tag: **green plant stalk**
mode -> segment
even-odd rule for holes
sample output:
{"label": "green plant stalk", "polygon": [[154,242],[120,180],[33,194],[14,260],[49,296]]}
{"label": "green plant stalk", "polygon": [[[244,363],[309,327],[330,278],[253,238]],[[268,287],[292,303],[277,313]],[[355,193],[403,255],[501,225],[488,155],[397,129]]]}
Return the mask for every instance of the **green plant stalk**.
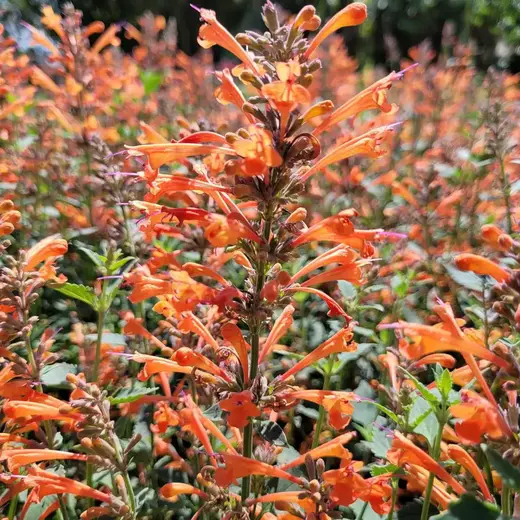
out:
{"label": "green plant stalk", "polygon": [[[264,285],[267,265],[265,260],[263,259],[258,262],[258,267],[254,298],[254,302],[250,318],[250,341],[251,345],[250,378],[250,383],[256,378],[258,370],[259,348],[259,340],[262,324],[258,319],[257,314],[260,304],[260,295]],[[243,457],[252,458],[253,446],[253,426],[250,421],[244,429],[243,442]],[[265,218],[263,236],[265,243],[268,244],[271,232],[272,222],[272,211],[267,210]],[[251,493],[251,476],[245,476],[242,481],[242,491],[241,493],[242,503],[243,505]]]}
{"label": "green plant stalk", "polygon": [[505,169],[505,163],[504,159],[501,155],[499,158],[500,170],[500,175],[505,206],[506,208],[506,230],[509,235],[512,231],[513,226],[512,223],[512,216],[511,193],[511,185],[507,173]]}
{"label": "green plant stalk", "polygon": [[503,516],[507,518],[511,517],[512,513],[511,502],[512,493],[512,489],[508,486],[504,485],[502,489],[502,512]]}
{"label": "green plant stalk", "polygon": [[[321,405],[319,410],[319,414],[313,438],[311,449],[318,447],[321,433],[325,419],[326,415],[326,411],[323,405]],[[332,373],[332,367],[335,360],[335,356],[332,356],[328,364],[327,364],[324,376],[323,390],[329,390]]]}
{"label": "green plant stalk", "polygon": [[387,520],[393,520],[396,503],[397,500],[398,482],[396,479],[392,479],[392,485],[391,508],[388,515]]}
{"label": "green plant stalk", "polygon": [[[34,377],[36,377],[38,373],[38,369],[30,341],[30,331],[25,336],[25,345],[28,359]],[[43,421],[43,425],[49,449],[54,449],[54,434],[51,425],[49,421]],[[59,519],[68,520],[68,514],[66,505],[62,496],[58,497],[60,508],[57,515]],[[29,313],[27,309],[24,313],[24,323],[25,327],[28,327],[29,321]],[[44,393],[42,384],[40,382],[35,386],[40,393]],[[14,507],[14,512],[16,512],[16,503]],[[11,504],[10,509],[11,511]]]}
{"label": "green plant stalk", "polygon": [[17,509],[19,496],[17,493],[10,501],[8,513],[8,517],[7,515],[8,520],[14,520]]}
{"label": "green plant stalk", "polygon": [[368,502],[364,502],[364,503],[360,511],[359,516],[355,519],[358,520],[362,520],[366,511],[368,507]]}
{"label": "green plant stalk", "polygon": [[99,369],[101,358],[101,349],[103,333],[107,309],[105,300],[106,296],[106,289],[107,285],[106,280],[103,280],[102,288],[102,292],[99,301],[98,317],[97,326],[97,337],[96,342],[94,364],[92,376],[93,383],[97,383],[99,375]]}
{"label": "green plant stalk", "polygon": [[[435,476],[435,473],[430,473],[427,485],[425,492],[425,496],[422,509],[421,514],[420,520],[428,520],[429,509]],[[437,461],[440,456],[442,436],[443,431],[446,421],[444,415],[443,420],[439,420],[439,426],[434,446],[430,454],[433,459]]]}

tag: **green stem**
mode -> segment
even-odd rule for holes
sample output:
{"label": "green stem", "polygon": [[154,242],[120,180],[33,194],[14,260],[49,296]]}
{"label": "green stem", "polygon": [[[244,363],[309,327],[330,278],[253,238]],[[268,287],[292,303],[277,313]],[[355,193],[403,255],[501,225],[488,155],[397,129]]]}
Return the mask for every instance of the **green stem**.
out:
{"label": "green stem", "polygon": [[[435,475],[434,473],[430,473],[425,493],[425,496],[421,514],[420,520],[428,520],[429,509],[430,505]],[[430,454],[432,458],[437,462],[440,456],[441,447],[442,435],[446,421],[444,420],[439,420],[439,426],[434,446]]]}
{"label": "green stem", "polygon": [[509,235],[512,231],[512,217],[511,194],[511,187],[507,173],[505,169],[505,164],[504,158],[500,155],[499,159],[501,180],[505,206],[506,206],[506,230]]}
{"label": "green stem", "polygon": [[391,504],[391,508],[387,518],[387,520],[393,520],[394,513],[397,499],[398,483],[397,479],[392,479],[392,491]]}
{"label": "green stem", "polygon": [[14,520],[17,509],[19,496],[18,494],[14,495],[10,501],[10,503],[8,513],[8,520]]}
{"label": "green stem", "polygon": [[132,518],[135,518],[136,512],[136,503],[135,496],[132,484],[125,463],[123,455],[123,451],[118,437],[112,432],[112,444],[114,447],[116,454],[116,460],[118,461],[124,481],[126,490],[128,496],[130,511],[131,509]]}
{"label": "green stem", "polygon": [[505,485],[504,485],[502,489],[502,513],[504,517],[508,518],[510,517],[512,513],[511,504],[511,500],[512,492],[511,488]]}
{"label": "green stem", "polygon": [[106,286],[107,288],[106,280],[103,280],[102,291],[99,301],[99,305],[97,327],[97,337],[96,341],[95,354],[94,365],[92,375],[92,379],[94,383],[97,383],[99,375],[99,369],[101,358],[101,350],[104,326],[107,309],[106,310],[105,300]]}
{"label": "green stem", "polygon": [[[264,258],[263,251],[260,251],[261,256],[257,266],[257,276],[253,304],[251,311],[249,324],[251,349],[250,376],[250,382],[252,383],[256,377],[258,370],[259,348],[259,340],[262,327],[262,321],[258,319],[258,313],[261,301],[260,295],[264,285],[267,266],[267,260]],[[252,458],[253,448],[253,426],[250,421],[244,429],[243,442],[243,457]],[[273,212],[268,209],[264,223],[263,238],[268,247],[271,232]],[[241,493],[242,503],[243,505],[251,493],[251,476],[245,476],[242,481],[242,491]]]}
{"label": "green stem", "polygon": [[362,520],[366,511],[368,507],[368,502],[364,502],[364,503],[361,510],[360,509],[360,513],[356,520]]}
{"label": "green stem", "polygon": [[[318,419],[316,425],[311,449],[318,447],[322,428],[325,420],[326,412],[324,406],[320,406]],[[329,390],[330,383],[332,372],[332,366],[334,362],[336,356],[332,356],[329,362],[326,367],[324,377],[323,390]]]}

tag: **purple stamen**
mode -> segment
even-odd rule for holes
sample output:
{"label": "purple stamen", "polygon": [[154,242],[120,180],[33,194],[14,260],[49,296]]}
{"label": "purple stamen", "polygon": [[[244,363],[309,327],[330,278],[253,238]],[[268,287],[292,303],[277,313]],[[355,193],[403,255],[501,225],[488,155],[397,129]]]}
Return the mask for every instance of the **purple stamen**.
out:
{"label": "purple stamen", "polygon": [[111,172],[105,173],[105,176],[118,176],[116,175],[125,176],[140,176],[140,172],[127,172],[118,171],[114,172]]}
{"label": "purple stamen", "polygon": [[189,6],[195,10],[200,13],[201,12],[201,8],[200,8],[197,6],[193,4],[189,4],[191,5]]}
{"label": "purple stamen", "polygon": [[97,280],[115,279],[121,279],[124,277],[121,275],[109,275],[111,276],[106,276],[98,277]]}
{"label": "purple stamen", "polygon": [[401,78],[403,77],[405,73],[419,66],[419,63],[415,62],[417,63],[414,63],[402,70],[397,73]]}

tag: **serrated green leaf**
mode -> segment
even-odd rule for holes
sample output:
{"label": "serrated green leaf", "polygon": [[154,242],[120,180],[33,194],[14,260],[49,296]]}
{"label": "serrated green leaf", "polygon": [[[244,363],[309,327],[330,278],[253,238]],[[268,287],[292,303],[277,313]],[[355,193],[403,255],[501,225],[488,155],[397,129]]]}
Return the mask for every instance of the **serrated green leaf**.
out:
{"label": "serrated green leaf", "polygon": [[353,284],[349,282],[344,280],[340,280],[338,283],[338,287],[343,297],[348,300],[353,300],[357,295],[357,289]]}
{"label": "serrated green leaf", "polygon": [[520,489],[520,469],[514,466],[508,461],[501,456],[498,452],[483,443],[481,446],[487,457],[491,465],[501,476],[504,484],[518,492]]}
{"label": "serrated green leaf", "polygon": [[70,283],[66,283],[61,285],[55,285],[51,286],[51,288],[69,297],[76,299],[85,303],[89,305],[94,309],[96,309],[98,301],[97,297],[94,292],[92,288],[82,285]]}
{"label": "serrated green leaf", "polygon": [[391,446],[391,441],[388,437],[386,432],[373,427],[372,433],[372,437],[370,440],[366,440],[362,441],[362,444],[367,446],[371,450],[375,457],[380,458],[386,458],[387,453]]}
{"label": "serrated green leaf", "polygon": [[411,379],[414,383],[416,388],[427,402],[431,405],[434,410],[438,410],[437,409],[440,403],[439,398],[414,376],[405,369],[400,367],[407,377],[407,378]]}
{"label": "serrated green leaf", "polygon": [[125,403],[129,403],[134,402],[144,396],[155,393],[155,388],[137,387],[119,390],[114,396],[107,397],[112,405],[117,405]]}
{"label": "serrated green leaf", "polygon": [[410,423],[414,425],[413,430],[416,433],[425,437],[431,447],[434,445],[436,436],[438,432],[439,426],[437,418],[433,412],[430,404],[426,400],[421,397],[417,397],[414,401],[410,412],[409,419]]}
{"label": "serrated green leaf", "polygon": [[372,476],[377,476],[386,474],[390,473],[394,474],[398,473],[402,474],[403,470],[398,466],[390,463],[385,465],[372,465],[368,468],[370,468],[370,472]]}
{"label": "serrated green leaf", "polygon": [[120,259],[112,263],[109,267],[110,272],[113,273],[117,271],[126,264],[135,259],[132,257],[127,257]]}

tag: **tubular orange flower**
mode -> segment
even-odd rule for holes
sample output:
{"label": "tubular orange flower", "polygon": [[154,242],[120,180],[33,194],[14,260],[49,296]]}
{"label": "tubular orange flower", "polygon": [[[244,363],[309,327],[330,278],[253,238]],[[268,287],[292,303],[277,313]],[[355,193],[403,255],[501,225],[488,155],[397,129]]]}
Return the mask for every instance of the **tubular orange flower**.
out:
{"label": "tubular orange flower", "polygon": [[224,286],[228,286],[232,284],[228,281],[213,269],[209,267],[201,265],[196,263],[189,262],[182,265],[182,269],[186,271],[190,276],[194,277],[198,276],[211,278],[215,280]]}
{"label": "tubular orange flower", "polygon": [[53,236],[49,237],[42,240],[29,249],[26,254],[26,271],[33,271],[41,262],[53,261],[66,253],[68,249],[67,241],[58,237],[57,234]]}
{"label": "tubular orange flower", "polygon": [[41,501],[43,497],[55,494],[74,494],[74,495],[110,503],[111,501],[110,495],[99,491],[77,481],[64,477],[59,476],[54,473],[42,470],[34,466],[28,469],[28,475],[23,477],[24,481],[27,486],[36,488],[38,497]]}
{"label": "tubular orange flower", "polygon": [[280,381],[284,381],[289,377],[309,366],[321,359],[334,353],[347,352],[351,352],[357,350],[357,344],[352,341],[353,335],[352,329],[349,327],[345,327],[339,331],[308,354],[280,377]]}
{"label": "tubular orange flower", "polygon": [[355,116],[364,110],[378,109],[387,114],[395,112],[397,109],[396,105],[389,103],[387,98],[388,92],[392,86],[393,82],[402,78],[404,71],[399,72],[392,72],[388,75],[370,86],[349,100],[325,118],[325,120],[316,128],[311,132],[316,136],[342,121]]}
{"label": "tubular orange flower", "polygon": [[245,340],[239,327],[235,324],[231,323],[227,323],[221,327],[221,334],[225,341],[229,342],[232,345],[236,352],[241,364],[245,383],[247,383],[249,379],[249,373],[248,352],[250,349],[250,345]]}
{"label": "tubular orange flower", "polygon": [[351,459],[352,455],[343,445],[348,443],[358,434],[355,432],[348,432],[342,435],[341,435],[336,438],[329,441],[320,446],[309,451],[301,455],[295,459],[279,467],[285,471],[305,463],[306,458],[309,456],[314,460],[326,457],[335,457],[343,459]]}
{"label": "tubular orange flower", "polygon": [[[407,474],[402,477],[408,481],[407,489],[413,492],[423,493],[427,487],[429,479],[429,472],[420,466],[413,464],[407,464]],[[434,480],[431,497],[432,501],[443,509],[447,509],[450,503],[457,499],[456,495],[448,493],[445,484],[436,478]]]}
{"label": "tubular orange flower", "polygon": [[61,96],[62,92],[61,88],[46,74],[38,67],[34,66],[32,69],[31,80],[32,84],[40,87],[48,91],[57,96]]}
{"label": "tubular orange flower", "polygon": [[292,316],[295,310],[295,309],[292,305],[288,305],[283,310],[279,317],[276,320],[266,340],[263,345],[259,355],[259,362],[260,364],[271,351],[275,346],[281,337],[289,331],[294,321]]}
{"label": "tubular orange flower", "polygon": [[47,404],[36,402],[9,400],[4,404],[3,409],[5,416],[9,419],[13,419],[17,421],[23,420],[27,421],[35,419],[46,420],[70,421],[79,419],[81,415],[76,413],[64,414],[60,412],[59,407]]}
{"label": "tubular orange flower", "polygon": [[225,468],[221,467],[217,468],[215,475],[216,484],[222,487],[227,487],[236,479],[251,475],[261,475],[288,480],[296,484],[302,484],[302,479],[284,471],[277,467],[252,459],[238,455],[226,454],[222,454],[221,456],[226,466]]}
{"label": "tubular orange flower", "polygon": [[283,162],[281,157],[274,147],[272,135],[266,130],[254,125],[250,125],[247,130],[249,137],[236,139],[232,144],[234,151],[240,156],[244,158],[240,170],[243,175],[248,176],[262,175],[267,173],[269,167],[280,166]]}
{"label": "tubular orange flower", "polygon": [[377,358],[388,371],[392,385],[392,388],[398,393],[400,389],[400,382],[397,377],[397,367],[400,366],[396,355],[391,352],[381,355]]}
{"label": "tubular orange flower", "polygon": [[120,31],[120,26],[117,24],[112,24],[102,35],[98,37],[95,43],[91,49],[91,51],[94,55],[98,55],[103,49],[109,45],[115,46],[119,46],[121,40],[115,36]]}
{"label": "tubular orange flower", "polygon": [[257,243],[262,243],[262,238],[234,212],[225,216],[213,214],[211,223],[205,227],[205,236],[210,243],[215,247],[224,247],[237,244],[239,240],[244,239],[252,240]]}
{"label": "tubular orange flower", "polygon": [[360,2],[355,2],[350,4],[340,11],[329,20],[315,37],[304,54],[304,59],[309,59],[321,43],[331,34],[344,27],[359,25],[364,22],[367,17],[367,10],[366,5]]}
{"label": "tubular orange flower", "polygon": [[186,367],[196,368],[220,377],[229,382],[231,381],[229,375],[223,370],[203,355],[193,351],[187,347],[182,347],[174,352],[171,359],[181,366]]}
{"label": "tubular orange flower", "polygon": [[283,395],[284,399],[288,399],[292,400],[297,399],[305,400],[313,402],[323,407],[328,413],[328,422],[334,428],[340,430],[345,428],[350,423],[352,415],[354,411],[352,401],[358,401],[360,398],[351,392],[334,391],[324,390],[303,390],[299,391],[294,391]]}
{"label": "tubular orange flower", "polygon": [[252,401],[253,396],[249,390],[245,390],[238,393],[231,393],[227,399],[220,401],[219,405],[221,409],[230,413],[228,420],[228,425],[238,428],[244,428],[249,422],[249,417],[260,417],[261,411]]}
{"label": "tubular orange flower", "polygon": [[455,264],[458,269],[465,271],[471,271],[479,275],[487,275],[491,276],[500,283],[503,282],[508,282],[511,278],[511,273],[506,269],[494,262],[484,257],[468,253],[463,253],[455,257]]}
{"label": "tubular orange flower", "polygon": [[74,460],[87,461],[87,455],[47,449],[31,449],[25,448],[23,449],[5,449],[0,452],[0,460],[6,460],[10,471],[15,472],[22,466],[32,464],[36,462],[54,460]]}
{"label": "tubular orange flower", "polygon": [[448,331],[441,328],[416,323],[401,322],[384,326],[387,328],[402,329],[405,334],[418,339],[417,343],[412,347],[408,349],[408,354],[415,358],[420,358],[428,354],[446,351],[453,351],[470,354],[489,361],[506,370],[510,370],[510,364],[505,360],[487,349],[483,346],[467,338],[459,338]]}
{"label": "tubular orange flower", "polygon": [[235,84],[228,68],[221,71],[215,71],[215,76],[221,84],[214,92],[214,95],[218,102],[224,105],[233,104],[242,111],[250,123],[254,123],[255,119],[252,115],[242,110],[243,105],[246,101],[241,91]]}
{"label": "tubular orange flower", "polygon": [[189,157],[199,155],[205,155],[213,153],[218,153],[230,155],[236,155],[232,148],[195,142],[178,142],[176,143],[169,143],[165,144],[159,143],[131,146],[125,146],[130,156],[139,156],[146,155],[152,168],[156,169],[165,164]]}
{"label": "tubular orange flower", "polygon": [[386,150],[380,147],[382,143],[393,129],[394,125],[389,125],[371,130],[346,142],[339,144],[330,151],[308,170],[300,174],[300,178],[301,182],[305,182],[315,173],[326,168],[329,165],[359,154],[370,156],[368,157],[378,158],[386,154]]}
{"label": "tubular orange flower", "polygon": [[204,24],[199,28],[198,42],[200,46],[206,49],[214,45],[218,45],[227,50],[238,58],[241,62],[255,73],[259,75],[259,69],[250,56],[230,33],[217,21],[215,12],[211,10],[202,8],[201,10],[197,9],[200,13],[200,17]]}
{"label": "tubular orange flower", "polygon": [[206,500],[210,499],[206,493],[199,489],[189,484],[175,482],[164,485],[160,490],[160,497],[171,502],[177,502],[179,495],[184,494],[197,495]]}
{"label": "tubular orange flower", "polygon": [[501,229],[497,226],[489,224],[482,226],[481,231],[481,235],[484,241],[495,249],[501,251],[509,251],[515,243],[512,238]]}
{"label": "tubular orange flower", "polygon": [[65,33],[61,25],[62,18],[59,14],[55,14],[51,6],[46,5],[42,7],[42,12],[41,23],[48,28],[54,31],[59,36],[62,41],[65,41]]}
{"label": "tubular orange flower", "polygon": [[448,445],[448,455],[456,462],[464,467],[473,477],[482,491],[484,496],[487,501],[493,502],[493,497],[490,492],[484,477],[478,465],[467,451],[458,445]]}
{"label": "tubular orange flower", "polygon": [[333,298],[318,289],[310,287],[293,286],[285,289],[285,293],[300,292],[304,292],[316,295],[324,301],[327,305],[329,309],[328,316],[331,317],[338,316],[342,316],[349,323],[352,319]]}
{"label": "tubular orange flower", "polygon": [[60,55],[59,51],[52,41],[40,31],[31,25],[27,23],[22,21],[21,23],[24,27],[30,31],[32,38],[32,44],[41,45],[49,51],[53,57],[57,57]]}
{"label": "tubular orange flower", "polygon": [[178,322],[178,327],[181,332],[185,334],[189,332],[196,334],[202,338],[216,351],[219,349],[218,343],[213,337],[210,332],[204,324],[192,313],[190,312],[185,314],[182,320]]}
{"label": "tubular orange flower", "polygon": [[139,363],[144,363],[145,365],[138,374],[138,378],[140,381],[144,381],[154,374],[163,372],[170,373],[181,373],[188,374],[192,373],[192,368],[180,365],[174,361],[150,355],[136,353],[132,355],[132,360]]}
{"label": "tubular orange flower", "polygon": [[389,461],[401,467],[406,463],[417,465],[436,475],[440,479],[447,483],[457,494],[464,494],[465,490],[463,486],[450,475],[443,467],[420,448],[398,431],[395,431],[391,449],[387,455]]}
{"label": "tubular orange flower", "polygon": [[439,364],[445,368],[453,368],[456,363],[456,359],[452,356],[447,354],[439,353],[427,355],[420,359],[414,362],[410,365],[409,369],[421,367],[430,364]]}
{"label": "tubular orange flower", "polygon": [[473,444],[481,442],[482,437],[485,436],[495,440],[510,436],[510,431],[503,426],[504,420],[495,406],[486,399],[475,392],[463,389],[461,392],[461,402],[450,407],[450,411],[453,417],[460,420],[455,424],[455,430],[458,436],[464,443]]}

